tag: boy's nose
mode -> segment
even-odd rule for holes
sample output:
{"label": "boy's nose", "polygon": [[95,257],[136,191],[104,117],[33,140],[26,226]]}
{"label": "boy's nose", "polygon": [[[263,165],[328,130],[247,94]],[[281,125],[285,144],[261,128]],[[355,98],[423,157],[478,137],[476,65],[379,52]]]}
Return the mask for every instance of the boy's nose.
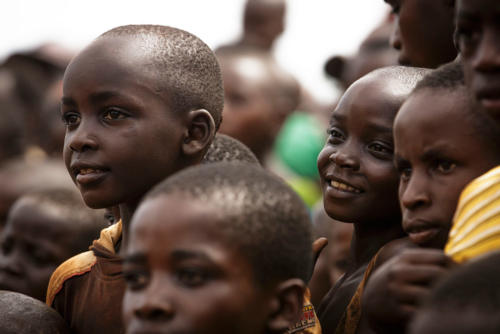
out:
{"label": "boy's nose", "polygon": [[489,30],[484,30],[483,37],[479,43],[478,48],[473,59],[472,65],[474,69],[481,72],[500,71],[500,36],[493,31]]}
{"label": "boy's nose", "polygon": [[77,152],[83,152],[89,150],[93,150],[97,149],[98,145],[97,138],[96,136],[92,134],[91,129],[82,122],[78,128],[71,132],[66,134],[68,142],[67,144],[72,151]]}
{"label": "boy's nose", "polygon": [[139,305],[134,311],[135,316],[141,320],[154,321],[167,321],[173,318],[174,314],[174,311],[170,303],[163,301],[158,301],[157,298],[147,298],[144,302]]}
{"label": "boy's nose", "polygon": [[400,202],[403,207],[407,209],[412,210],[416,209],[420,207],[428,205],[430,202],[430,197],[425,180],[417,174],[411,176],[407,184],[401,183],[400,186]]}

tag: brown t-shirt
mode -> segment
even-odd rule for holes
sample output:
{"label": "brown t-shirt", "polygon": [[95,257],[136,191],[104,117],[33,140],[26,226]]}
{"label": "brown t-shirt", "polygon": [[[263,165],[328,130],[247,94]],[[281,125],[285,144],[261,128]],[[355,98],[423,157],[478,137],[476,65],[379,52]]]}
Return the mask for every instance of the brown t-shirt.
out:
{"label": "brown t-shirt", "polygon": [[121,306],[126,284],[123,278],[121,258],[116,254],[114,248],[121,238],[121,222],[119,226],[115,225],[102,231],[100,239],[93,242],[90,251],[78,255],[63,263],[55,272],[51,278],[47,294],[47,304],[55,308],[62,316],[69,326],[72,333],[77,334],[94,334],[98,333],[115,334],[125,333],[121,317]]}

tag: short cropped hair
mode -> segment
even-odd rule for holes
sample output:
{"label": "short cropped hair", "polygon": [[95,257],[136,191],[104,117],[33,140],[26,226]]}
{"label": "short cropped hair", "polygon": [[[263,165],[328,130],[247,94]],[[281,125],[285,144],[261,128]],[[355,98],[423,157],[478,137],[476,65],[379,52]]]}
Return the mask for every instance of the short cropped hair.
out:
{"label": "short cropped hair", "polygon": [[214,139],[209,148],[202,161],[202,164],[220,162],[233,162],[248,163],[258,165],[260,164],[254,153],[245,145],[236,139],[223,134],[217,134]]}
{"label": "short cropped hair", "polygon": [[500,155],[500,148],[497,144],[500,140],[500,131],[493,121],[484,113],[476,109],[474,105],[474,100],[466,88],[463,69],[462,65],[458,62],[454,62],[444,65],[432,71],[423,78],[417,85],[411,94],[416,94],[424,90],[429,90],[434,91],[441,90],[445,90],[456,93],[466,100],[465,107],[469,109],[466,116],[475,130],[476,134],[481,138],[486,148],[490,149],[495,154]]}
{"label": "short cropped hair", "polygon": [[151,59],[152,73],[158,74],[158,81],[170,94],[174,110],[180,112],[199,109],[205,109],[213,116],[217,129],[222,119],[222,113],[224,97],[222,78],[220,68],[214,53],[202,40],[190,33],[183,30],[167,26],[155,25],[129,25],[118,27],[110,30],[101,35],[99,39],[111,37],[128,36],[136,38],[155,38],[158,42],[146,44]]}
{"label": "short cropped hair", "polygon": [[427,88],[446,89],[454,90],[465,86],[465,82],[463,69],[461,64],[457,62],[451,62],[453,63],[446,64],[432,71],[423,78],[417,85],[414,90],[414,92]]}
{"label": "short cropped hair", "polygon": [[38,205],[43,206],[49,206],[57,209],[57,216],[63,220],[67,221],[68,226],[71,226],[71,230],[77,231],[78,238],[74,239],[73,246],[79,251],[85,251],[94,239],[98,237],[101,230],[109,226],[104,216],[105,211],[101,209],[100,210],[92,209],[86,206],[78,192],[62,188],[48,188],[27,193],[18,199],[18,201],[27,200],[31,200]]}
{"label": "short cropped hair", "polygon": [[48,306],[40,301],[20,293],[7,291],[0,291],[0,333],[5,334],[30,334],[34,333],[45,334],[65,334],[70,332],[67,326],[63,319],[58,312]]}
{"label": "short cropped hair", "polygon": [[253,269],[257,286],[266,287],[281,280],[292,278],[299,278],[307,282],[312,271],[312,240],[311,223],[306,206],[295,192],[280,179],[258,166],[247,164],[225,163],[215,163],[192,167],[182,171],[167,179],[156,187],[146,197],[150,199],[173,194],[194,201],[199,201],[218,211],[220,228],[248,259]]}
{"label": "short cropped hair", "polygon": [[487,334],[500,333],[500,252],[495,252],[460,267],[455,270],[433,289],[430,297],[415,318],[412,324],[410,333],[440,333],[445,334],[450,333],[476,333]]}

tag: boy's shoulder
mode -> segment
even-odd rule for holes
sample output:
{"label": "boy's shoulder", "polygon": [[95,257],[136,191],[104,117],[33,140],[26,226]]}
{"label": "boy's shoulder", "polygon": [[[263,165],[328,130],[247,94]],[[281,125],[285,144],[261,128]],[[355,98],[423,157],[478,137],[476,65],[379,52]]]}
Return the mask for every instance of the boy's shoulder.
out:
{"label": "boy's shoulder", "polygon": [[91,270],[92,266],[96,263],[97,259],[93,251],[86,251],[75,256],[67,260],[56,269],[52,275],[50,279],[47,291],[46,298],[46,304],[51,307],[55,297],[59,292],[62,288],[65,281],[75,276],[82,275]]}
{"label": "boy's shoulder", "polygon": [[55,297],[61,290],[64,284],[68,279],[88,273],[97,262],[98,256],[97,258],[96,253],[92,248],[97,248],[100,250],[107,250],[110,254],[114,254],[115,252],[114,248],[121,238],[122,227],[121,220],[119,222],[101,231],[99,239],[94,241],[91,247],[91,250],[81,253],[67,260],[58,267],[51,276],[48,287],[46,297],[46,304],[52,306]]}

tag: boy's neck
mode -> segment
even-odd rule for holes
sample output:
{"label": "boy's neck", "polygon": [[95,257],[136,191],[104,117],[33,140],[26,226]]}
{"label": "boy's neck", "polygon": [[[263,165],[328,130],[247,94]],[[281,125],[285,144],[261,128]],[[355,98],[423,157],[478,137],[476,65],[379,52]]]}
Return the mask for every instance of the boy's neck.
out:
{"label": "boy's neck", "polygon": [[354,224],[354,233],[352,238],[350,254],[353,266],[352,269],[355,270],[369,262],[384,245],[393,240],[405,236],[399,220],[391,224],[384,225],[376,224],[371,225],[369,224]]}
{"label": "boy's neck", "polygon": [[120,216],[122,223],[122,236],[120,245],[120,249],[117,250],[120,254],[124,252],[125,246],[127,243],[130,224],[131,219],[138,205],[138,201],[137,203],[129,204],[121,204],[119,205],[120,211]]}

